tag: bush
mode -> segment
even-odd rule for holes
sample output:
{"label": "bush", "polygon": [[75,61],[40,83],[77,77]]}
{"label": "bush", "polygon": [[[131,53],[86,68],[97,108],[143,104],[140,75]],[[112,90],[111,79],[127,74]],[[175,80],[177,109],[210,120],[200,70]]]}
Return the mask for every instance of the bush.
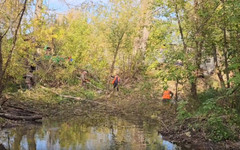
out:
{"label": "bush", "polygon": [[218,91],[215,89],[211,88],[207,90],[208,91],[203,92],[198,95],[200,102],[202,103],[212,98],[214,98],[219,95],[219,91]]}
{"label": "bush", "polygon": [[[237,113],[236,115],[236,110],[235,112],[220,106],[219,104],[218,106],[219,97],[220,96],[215,93],[213,94],[209,94],[212,93],[214,93],[210,91],[208,91],[205,93],[205,97],[211,97],[210,99],[206,99],[199,108],[196,112],[195,115],[198,117],[203,117],[207,120],[205,121],[207,122],[201,123],[204,128],[208,134],[208,137],[214,141],[217,141],[215,142],[226,140],[235,138],[234,136],[235,130],[231,128],[232,124],[235,124],[237,120],[239,120]],[[231,117],[233,117],[236,119],[231,119]],[[215,98],[214,96],[215,94]]]}
{"label": "bush", "polygon": [[186,106],[188,103],[188,102],[183,100],[178,103],[177,112],[177,117],[179,120],[183,120],[191,117],[191,114],[187,111]]}
{"label": "bush", "polygon": [[213,115],[209,118],[208,118],[207,122],[206,127],[205,127],[208,134],[209,138],[216,142],[219,141],[230,139],[234,137],[233,134],[233,133],[229,127],[223,123],[223,119],[219,116],[216,114],[217,115]]}
{"label": "bush", "polygon": [[[192,126],[200,128],[206,132],[208,137],[214,141],[218,142],[219,141],[227,140],[236,138],[235,134],[239,128],[238,124],[240,121],[239,115],[238,115],[236,110],[232,108],[227,107],[223,107],[220,103],[222,98],[218,98],[224,94],[223,90],[222,92],[217,92],[219,91],[212,89],[210,89],[200,94],[199,95],[200,104],[197,110],[195,110],[191,115],[187,110],[188,106],[188,102],[187,101],[183,101],[179,102],[177,110],[178,110],[178,112],[177,116],[179,120],[184,120],[192,117],[195,118],[201,118],[201,123],[200,121],[193,125]],[[229,98],[225,100],[229,101]]]}

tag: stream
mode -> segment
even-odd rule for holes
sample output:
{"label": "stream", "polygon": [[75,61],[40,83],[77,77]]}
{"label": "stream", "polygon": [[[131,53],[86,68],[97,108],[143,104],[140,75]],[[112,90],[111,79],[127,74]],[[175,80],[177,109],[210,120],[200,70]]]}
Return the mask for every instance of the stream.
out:
{"label": "stream", "polygon": [[175,150],[180,149],[175,145],[167,141],[163,140],[162,136],[158,132],[158,126],[154,123],[152,124],[146,121],[138,121],[126,120],[116,117],[84,117],[80,116],[69,119],[49,120],[43,120],[43,123],[40,125],[29,125],[6,129],[0,131],[0,149],[21,150]]}

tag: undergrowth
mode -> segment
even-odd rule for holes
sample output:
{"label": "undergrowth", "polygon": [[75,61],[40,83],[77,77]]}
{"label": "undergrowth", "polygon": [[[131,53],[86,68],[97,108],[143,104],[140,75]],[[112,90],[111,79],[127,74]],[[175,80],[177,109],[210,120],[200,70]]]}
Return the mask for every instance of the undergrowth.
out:
{"label": "undergrowth", "polygon": [[[183,121],[190,118],[197,120],[196,122],[192,124],[191,123],[190,128],[197,128],[204,131],[207,135],[208,138],[216,142],[220,141],[237,139],[237,134],[239,130],[240,120],[240,118],[237,112],[233,107],[229,109],[229,105],[226,106],[226,100],[227,98],[222,91],[220,92],[216,90],[212,89],[209,90],[200,94],[199,95],[200,107],[199,105],[198,109],[189,111],[189,110],[185,109],[188,108],[188,101],[180,101],[178,104],[178,109],[177,107],[178,112],[177,117],[180,121]],[[230,104],[230,100],[228,98],[229,102]],[[225,103],[222,102],[224,101]]]}

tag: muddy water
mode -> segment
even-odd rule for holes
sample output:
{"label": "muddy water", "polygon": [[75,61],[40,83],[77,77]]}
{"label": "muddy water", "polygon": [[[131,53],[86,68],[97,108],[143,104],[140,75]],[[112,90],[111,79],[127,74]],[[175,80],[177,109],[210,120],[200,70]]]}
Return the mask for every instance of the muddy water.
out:
{"label": "muddy water", "polygon": [[158,134],[158,129],[156,125],[153,125],[148,122],[141,121],[137,123],[133,121],[129,121],[121,119],[114,117],[108,117],[90,118],[79,117],[70,119],[66,121],[56,121],[45,120],[42,125],[34,125],[7,129],[0,131],[0,142],[6,149],[15,150],[175,150],[177,149],[176,145],[162,139],[161,135]]}

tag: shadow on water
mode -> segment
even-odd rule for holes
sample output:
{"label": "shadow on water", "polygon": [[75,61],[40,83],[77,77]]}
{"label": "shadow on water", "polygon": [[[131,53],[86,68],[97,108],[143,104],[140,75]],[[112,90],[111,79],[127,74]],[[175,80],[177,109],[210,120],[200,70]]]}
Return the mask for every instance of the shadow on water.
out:
{"label": "shadow on water", "polygon": [[177,149],[176,145],[162,139],[161,135],[158,134],[158,129],[152,125],[146,122],[142,122],[138,124],[136,124],[131,121],[124,120],[116,117],[108,117],[104,116],[102,117],[78,117],[70,119],[66,122],[49,120],[45,120],[41,126],[29,126],[7,129],[0,132],[0,146],[6,149],[17,150],[175,150]]}

